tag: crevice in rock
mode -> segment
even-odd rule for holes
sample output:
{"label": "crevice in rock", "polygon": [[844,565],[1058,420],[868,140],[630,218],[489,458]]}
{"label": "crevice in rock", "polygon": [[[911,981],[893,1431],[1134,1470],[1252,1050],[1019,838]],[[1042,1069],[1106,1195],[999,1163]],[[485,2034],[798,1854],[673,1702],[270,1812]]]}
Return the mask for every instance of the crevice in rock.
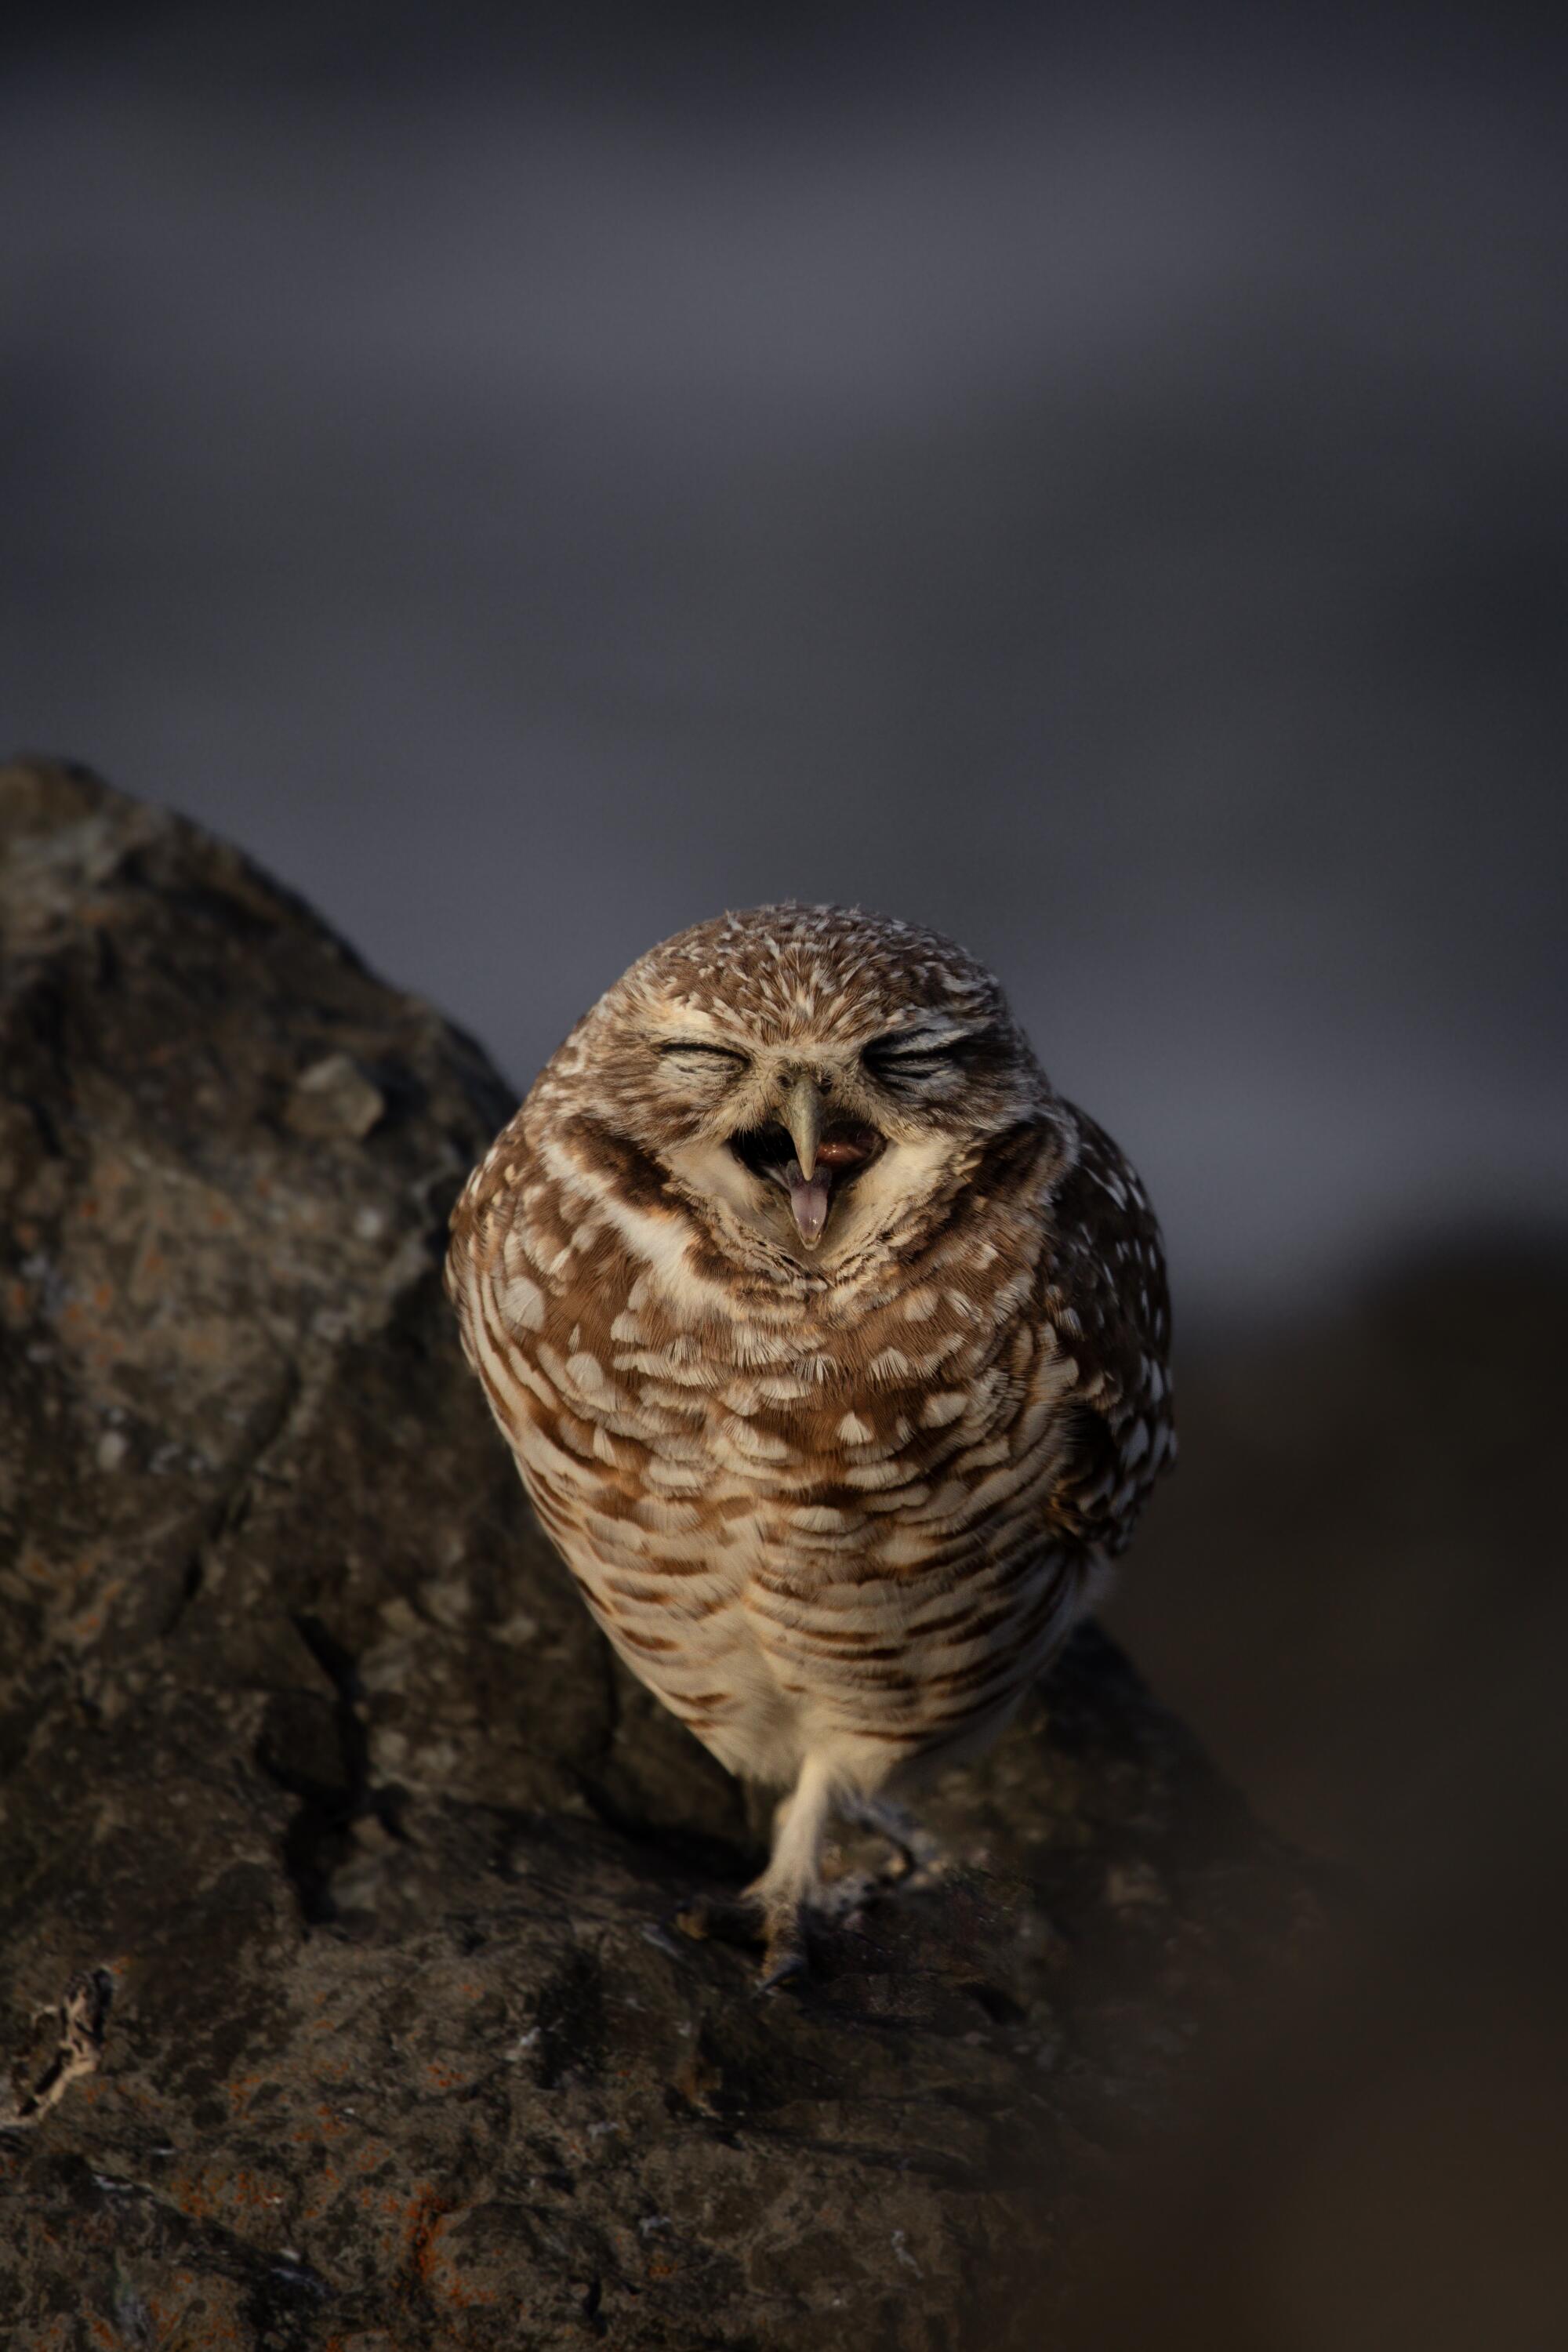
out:
{"label": "crevice in rock", "polygon": [[174,1635],[208,1583],[208,1563],[216,1548],[243,1524],[255,1482],[269,1456],[285,1443],[302,1396],[303,1383],[294,1364],[284,1365],[274,1401],[263,1417],[242,1460],[236,1465],[225,1490],[208,1512],[206,1521],[181,1574],[179,1585],[158,1636],[166,1643]]}
{"label": "crevice in rock", "polygon": [[301,1642],[333,1689],[331,1700],[309,1690],[276,1692],[268,1703],[257,1748],[257,1763],[273,1782],[300,1801],[283,1837],[283,1863],[307,1929],[337,1922],[342,1915],[332,1891],[332,1877],[349,1858],[353,1823],[372,1814],[393,1838],[406,1842],[397,1791],[372,1785],[366,1729],[358,1709],[365,1695],[355,1658],[314,1612],[300,1612],[290,1620]]}

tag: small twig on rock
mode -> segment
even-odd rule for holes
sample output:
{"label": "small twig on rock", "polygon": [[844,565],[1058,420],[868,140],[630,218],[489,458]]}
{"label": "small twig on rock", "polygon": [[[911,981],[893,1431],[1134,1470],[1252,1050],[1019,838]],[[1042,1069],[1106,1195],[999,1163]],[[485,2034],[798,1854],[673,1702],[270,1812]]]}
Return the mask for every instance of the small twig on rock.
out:
{"label": "small twig on rock", "polygon": [[80,1972],[68,1982],[58,2007],[58,2036],[52,2054],[30,2089],[0,2085],[0,2128],[36,2124],[60,2100],[72,2082],[96,2072],[101,2060],[108,2013],[114,1991],[111,1971],[99,1966]]}

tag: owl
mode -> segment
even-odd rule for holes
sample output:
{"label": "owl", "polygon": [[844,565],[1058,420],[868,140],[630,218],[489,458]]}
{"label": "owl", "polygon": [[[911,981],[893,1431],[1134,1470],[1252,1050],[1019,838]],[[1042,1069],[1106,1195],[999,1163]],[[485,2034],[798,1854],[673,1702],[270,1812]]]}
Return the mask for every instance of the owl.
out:
{"label": "owl", "polygon": [[780,1792],[768,1867],[742,1897],[682,1915],[691,1932],[742,1932],[763,1948],[761,1982],[776,1986],[805,1967],[809,1917],[825,1902],[821,1848],[835,1813],[907,1841],[900,1799],[921,1775],[976,1752],[994,1738],[1095,1594],[1174,1446],[1167,1366],[1169,1315],[1160,1234],[1139,1179],[1105,1131],[1054,1091],[990,973],[943,937],[858,909],[784,904],[721,917],[679,934],[638,960],[577,1024],[469,1179],[454,1213],[447,1278],[465,1346],[535,1509],[600,1627],[629,1667],[731,1771]]}

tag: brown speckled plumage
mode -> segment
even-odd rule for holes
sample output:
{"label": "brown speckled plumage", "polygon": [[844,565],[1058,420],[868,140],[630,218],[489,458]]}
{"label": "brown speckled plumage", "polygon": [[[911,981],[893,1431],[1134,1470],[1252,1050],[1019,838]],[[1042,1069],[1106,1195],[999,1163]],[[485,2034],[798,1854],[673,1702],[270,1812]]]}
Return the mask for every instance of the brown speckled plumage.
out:
{"label": "brown speckled plumage", "polygon": [[757,1899],[775,1948],[792,1955],[795,1915],[815,1892],[824,1820],[992,1737],[1070,1628],[1173,1449],[1167,1371],[1168,1313],[1159,1232],[1138,1179],[1110,1138],[1050,1088],[992,977],[945,940],[858,911],[784,906],[718,919],[642,958],[578,1024],[470,1180],[455,1213],[447,1277],[468,1350],[538,1511],[604,1630],[634,1670],[731,1769],[792,1791]]}

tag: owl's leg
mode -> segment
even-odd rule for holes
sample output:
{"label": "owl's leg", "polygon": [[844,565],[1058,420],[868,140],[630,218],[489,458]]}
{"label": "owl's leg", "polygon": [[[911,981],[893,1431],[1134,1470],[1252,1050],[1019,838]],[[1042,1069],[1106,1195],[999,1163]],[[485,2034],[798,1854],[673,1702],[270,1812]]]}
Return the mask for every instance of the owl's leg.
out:
{"label": "owl's leg", "polygon": [[820,1756],[807,1756],[794,1790],[775,1816],[773,1843],[768,1868],[747,1892],[762,1904],[767,1925],[761,1989],[765,1990],[805,1972],[808,1964],[802,1915],[821,1895],[820,1863],[822,1843],[834,1796],[833,1768]]}
{"label": "owl's leg", "polygon": [[834,1795],[832,1769],[823,1759],[807,1758],[795,1789],[776,1811],[772,1857],[765,1871],[739,1897],[728,1900],[700,1899],[680,1914],[677,1924],[690,1936],[763,1944],[764,1948],[758,1990],[767,1991],[805,1973],[808,1962],[803,1916],[821,1893],[819,1864],[822,1842]]}
{"label": "owl's leg", "polygon": [[933,1869],[942,1859],[942,1843],[923,1827],[903,1806],[886,1797],[844,1790],[836,1800],[836,1809],[846,1822],[884,1838],[893,1848],[900,1867],[893,1874],[899,1880],[912,1878],[922,1871]]}

